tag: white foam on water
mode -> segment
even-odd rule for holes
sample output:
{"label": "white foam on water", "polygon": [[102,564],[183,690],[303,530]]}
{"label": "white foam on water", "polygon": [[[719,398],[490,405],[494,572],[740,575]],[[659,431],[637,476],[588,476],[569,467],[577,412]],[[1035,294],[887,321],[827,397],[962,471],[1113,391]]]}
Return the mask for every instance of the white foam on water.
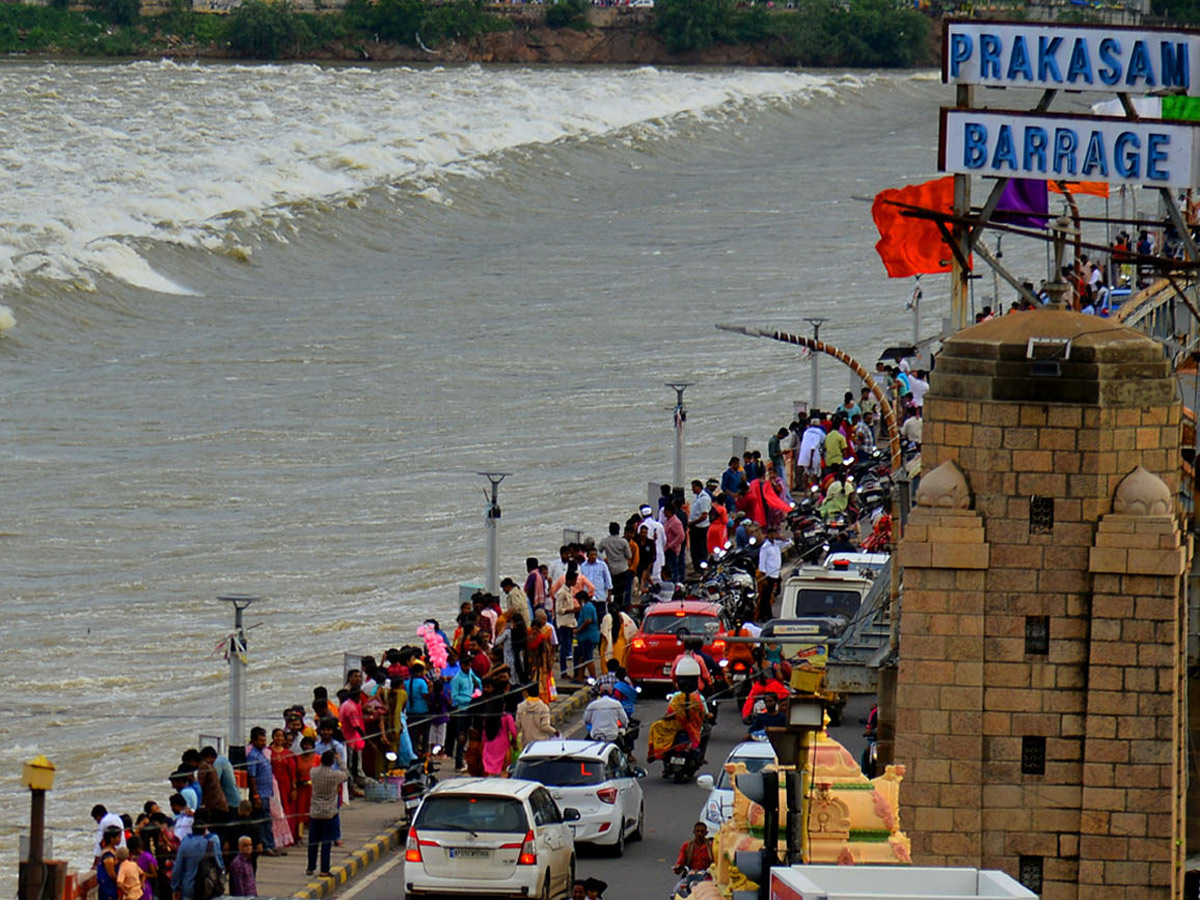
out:
{"label": "white foam on water", "polygon": [[[487,172],[489,158],[512,148],[603,136],[638,126],[665,131],[681,116],[725,116],[753,103],[790,102],[861,89],[877,76],[764,70],[678,71],[654,69],[514,69],[484,73],[479,67],[415,69],[324,68],[312,65],[212,66],[142,61],[124,66],[0,66],[0,90],[8,99],[5,130],[11,145],[0,154],[6,177],[6,205],[0,213],[0,286],[16,286],[33,273],[92,291],[98,273],[150,290],[174,294],[193,293],[150,267],[136,252],[138,238],[165,241],[248,257],[251,251],[230,233],[230,222],[255,224],[264,213],[302,202],[343,201],[369,188],[408,180],[435,181],[448,173]],[[421,183],[422,196],[436,203],[453,202],[435,185]]]}
{"label": "white foam on water", "polygon": [[16,323],[15,318],[10,308],[0,304],[0,335],[14,327]]}

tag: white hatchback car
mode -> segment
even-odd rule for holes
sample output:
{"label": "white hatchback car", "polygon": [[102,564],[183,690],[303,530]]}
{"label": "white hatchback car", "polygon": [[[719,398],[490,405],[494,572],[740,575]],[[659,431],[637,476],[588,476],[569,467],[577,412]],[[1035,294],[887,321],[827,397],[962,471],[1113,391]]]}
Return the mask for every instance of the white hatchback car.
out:
{"label": "white hatchback car", "polygon": [[408,834],[404,867],[405,900],[415,900],[421,896],[454,894],[475,897],[551,898],[569,894],[575,875],[575,849],[570,822],[578,820],[579,811],[569,808],[560,810],[547,788],[535,782],[513,779],[487,778],[460,778],[439,783],[422,801]]}
{"label": "white hatchback car", "polygon": [[[733,815],[733,787],[732,778],[722,765],[716,779],[710,774],[699,775],[695,782],[697,786],[710,792],[699,819],[705,824],[710,837],[714,836],[725,821]],[[760,772],[768,765],[777,761],[770,742],[744,741],[734,746],[724,763],[743,762],[750,774]]]}
{"label": "white hatchback car", "polygon": [[557,803],[579,810],[580,820],[574,824],[575,841],[607,846],[617,857],[623,854],[626,840],[640,840],[644,830],[644,800],[639,778],[645,777],[646,771],[631,765],[618,745],[604,741],[548,739],[532,742],[526,746],[512,769],[512,777],[536,781],[546,786]]}

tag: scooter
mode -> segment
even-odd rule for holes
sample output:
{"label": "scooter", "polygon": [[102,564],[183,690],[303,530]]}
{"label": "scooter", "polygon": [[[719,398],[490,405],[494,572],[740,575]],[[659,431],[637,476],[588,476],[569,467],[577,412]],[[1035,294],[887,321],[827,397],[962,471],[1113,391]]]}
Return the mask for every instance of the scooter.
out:
{"label": "scooter", "polygon": [[724,659],[719,663],[725,674],[726,681],[732,689],[737,702],[740,707],[750,688],[751,666],[743,660],[733,660]]}
{"label": "scooter", "polygon": [[406,771],[404,781],[401,788],[401,795],[407,816],[411,820],[423,798],[439,782],[434,773],[433,758],[442,748],[435,745],[427,754],[412,761]]}
{"label": "scooter", "polygon": [[672,747],[662,755],[663,768],[662,777],[673,779],[677,785],[693,780],[700,766],[704,764],[704,751],[707,746],[712,727],[713,716],[707,699],[705,699],[706,713],[701,729],[701,735],[698,747],[692,747],[686,731],[677,731]]}
{"label": "scooter", "polygon": [[[678,784],[693,780],[702,763],[701,752],[699,748],[693,748],[685,732],[679,732],[676,736],[674,744],[663,757],[663,778],[672,779]],[[704,729],[711,728],[706,722]]]}
{"label": "scooter", "polygon": [[670,900],[683,900],[692,896],[693,891],[696,885],[705,881],[711,881],[712,877],[709,870],[692,870],[682,873],[669,895]]}

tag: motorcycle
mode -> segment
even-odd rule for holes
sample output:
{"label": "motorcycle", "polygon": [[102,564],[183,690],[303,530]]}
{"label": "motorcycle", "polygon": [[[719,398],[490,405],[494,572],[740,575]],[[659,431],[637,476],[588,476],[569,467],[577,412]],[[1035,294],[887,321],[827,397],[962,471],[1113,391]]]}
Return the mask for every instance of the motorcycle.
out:
{"label": "motorcycle", "polygon": [[[693,780],[700,767],[704,762],[704,751],[707,746],[712,727],[713,716],[711,712],[710,701],[705,699],[706,715],[701,730],[701,735],[698,747],[693,747],[685,730],[676,733],[673,744],[661,757],[663,764],[662,777],[672,779],[678,784]],[[669,703],[673,695],[669,695],[667,699]]]}
{"label": "motorcycle", "polygon": [[[676,736],[675,743],[663,757],[663,765],[662,778],[673,779],[677,785],[693,780],[703,762],[700,749],[691,747],[686,733],[681,732]],[[711,727],[706,724],[704,727],[707,731]]]}
{"label": "motorcycle", "polygon": [[719,663],[724,672],[726,681],[732,690],[737,703],[739,707],[743,702],[749,690],[751,678],[751,666],[744,660],[733,660],[724,659]]}
{"label": "motorcycle", "polygon": [[434,746],[429,753],[412,761],[407,768],[400,792],[407,816],[411,820],[423,798],[439,781],[434,774],[433,757],[442,750],[440,746]]}

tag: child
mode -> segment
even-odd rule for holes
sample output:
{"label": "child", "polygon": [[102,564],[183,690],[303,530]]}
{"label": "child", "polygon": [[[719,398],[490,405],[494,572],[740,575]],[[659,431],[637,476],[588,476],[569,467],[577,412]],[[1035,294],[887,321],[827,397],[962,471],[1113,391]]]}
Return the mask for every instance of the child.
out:
{"label": "child", "polygon": [[437,746],[444,749],[437,754],[443,756],[446,739],[446,733],[451,705],[445,680],[439,670],[435,674],[428,700],[431,725],[429,733],[428,744],[430,750]]}

